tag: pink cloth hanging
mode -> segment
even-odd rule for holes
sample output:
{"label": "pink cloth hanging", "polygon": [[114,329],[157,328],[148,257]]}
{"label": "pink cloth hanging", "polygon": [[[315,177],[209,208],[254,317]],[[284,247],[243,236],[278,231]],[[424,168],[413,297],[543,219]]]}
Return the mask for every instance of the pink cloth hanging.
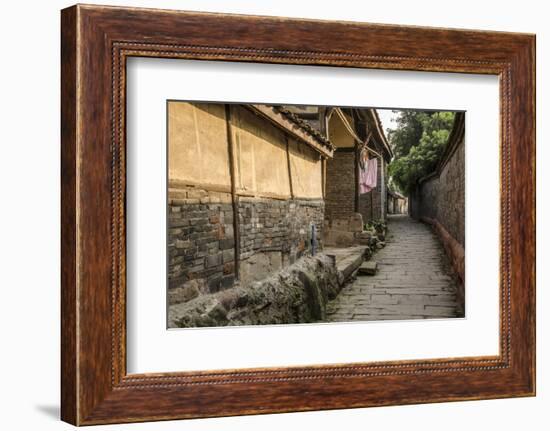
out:
{"label": "pink cloth hanging", "polygon": [[359,188],[360,194],[367,193],[374,189],[377,185],[377,158],[371,158],[363,164],[364,167],[359,169]]}

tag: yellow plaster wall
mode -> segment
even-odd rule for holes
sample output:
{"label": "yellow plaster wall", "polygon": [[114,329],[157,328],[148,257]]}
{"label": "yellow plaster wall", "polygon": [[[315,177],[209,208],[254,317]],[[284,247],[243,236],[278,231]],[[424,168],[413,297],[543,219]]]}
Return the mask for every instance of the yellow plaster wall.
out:
{"label": "yellow plaster wall", "polygon": [[228,150],[224,104],[192,104],[184,102],[169,102],[168,107],[169,120],[168,125],[168,148],[169,180],[178,180],[189,184],[219,186],[230,189],[230,180]]}
{"label": "yellow plaster wall", "polygon": [[318,153],[302,143],[298,142],[294,140],[290,140],[289,149],[291,173],[294,196],[298,198],[322,198],[322,162]]}
{"label": "yellow plaster wall", "polygon": [[234,106],[232,110],[232,126],[234,134],[234,140],[236,159],[236,185],[237,193],[252,195],[267,196],[286,198],[290,197],[290,187],[288,173],[288,164],[286,156],[286,143],[284,133],[274,126],[266,119],[257,115],[246,108]]}
{"label": "yellow plaster wall", "polygon": [[[225,110],[224,104],[193,104],[185,102],[169,102],[168,107],[169,122],[168,129],[169,137],[169,182],[192,185],[229,191],[231,186]],[[266,119],[241,106],[233,105],[231,109],[232,127],[235,163],[236,192],[241,195],[287,199],[291,197],[285,134]],[[293,185],[294,196],[298,198],[322,198],[322,163],[317,152],[301,142],[289,137],[289,154]]]}
{"label": "yellow plaster wall", "polygon": [[[355,143],[354,139],[345,126],[338,114],[334,113],[330,117],[328,129],[330,141],[338,148],[345,147],[353,147]],[[347,119],[349,124],[353,127],[353,121],[348,115],[344,114]]]}

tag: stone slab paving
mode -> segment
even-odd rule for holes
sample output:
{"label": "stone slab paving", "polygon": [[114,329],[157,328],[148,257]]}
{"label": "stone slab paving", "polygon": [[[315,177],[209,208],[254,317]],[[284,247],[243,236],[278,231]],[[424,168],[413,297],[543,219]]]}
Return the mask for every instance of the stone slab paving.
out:
{"label": "stone slab paving", "polygon": [[371,258],[378,263],[378,273],[373,276],[359,276],[345,287],[334,301],[329,302],[327,309],[327,321],[337,322],[373,320],[394,320],[440,318],[457,317],[456,294],[457,282],[441,244],[429,226],[416,221],[405,215],[396,215],[388,217],[388,231],[386,241],[386,247],[380,250]]}

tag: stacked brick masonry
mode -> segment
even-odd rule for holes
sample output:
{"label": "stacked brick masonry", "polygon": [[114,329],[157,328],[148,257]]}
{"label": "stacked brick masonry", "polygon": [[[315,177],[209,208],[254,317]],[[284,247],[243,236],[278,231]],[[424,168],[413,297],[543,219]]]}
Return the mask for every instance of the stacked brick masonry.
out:
{"label": "stacked brick masonry", "polygon": [[194,279],[193,292],[184,292],[181,294],[196,296],[200,293],[214,292],[226,287],[233,285],[235,272],[233,219],[233,208],[230,193],[208,192],[204,190],[188,189],[190,190],[179,190],[169,198],[168,235],[168,281],[169,289],[189,287],[186,283]]}
{"label": "stacked brick masonry", "polygon": [[[235,282],[235,240],[233,207],[230,194],[191,188],[185,188],[170,192],[168,227],[168,269],[169,303],[186,301],[204,293],[213,293],[233,286]],[[242,284],[266,277],[271,272],[286,266],[311,251],[312,223],[315,227],[319,248],[324,216],[324,204],[322,200],[308,200],[298,199],[282,200],[262,198],[238,197],[238,205],[240,236],[240,280]]]}
{"label": "stacked brick masonry", "polygon": [[355,154],[353,149],[338,149],[334,154],[333,158],[327,161],[326,174],[326,217],[332,220],[344,220],[349,218],[355,211],[354,205],[355,199]]}
{"label": "stacked brick masonry", "polygon": [[464,140],[462,140],[438,176],[431,177],[420,184],[415,193],[412,200],[412,211],[415,218],[425,217],[436,220],[442,225],[463,248],[465,247],[465,149]]}
{"label": "stacked brick masonry", "polygon": [[[327,160],[326,205],[326,215],[329,220],[347,220],[355,211],[355,195],[356,191],[355,164],[355,154],[354,150],[350,148],[336,150],[333,159]],[[361,213],[364,221],[385,219],[387,212],[386,206],[383,201],[383,195],[386,193],[382,184],[387,184],[387,169],[381,165],[384,163],[380,158],[377,158],[377,186],[373,191],[359,195],[359,199],[357,212]],[[382,175],[384,175],[384,183],[382,181]]]}
{"label": "stacked brick masonry", "polygon": [[246,283],[264,278],[271,272],[293,263],[302,256],[311,251],[312,241],[312,225],[315,226],[316,238],[319,248],[321,239],[324,215],[324,204],[322,200],[313,200],[297,199],[283,200],[239,197],[239,201],[241,270],[240,274],[241,282]]}

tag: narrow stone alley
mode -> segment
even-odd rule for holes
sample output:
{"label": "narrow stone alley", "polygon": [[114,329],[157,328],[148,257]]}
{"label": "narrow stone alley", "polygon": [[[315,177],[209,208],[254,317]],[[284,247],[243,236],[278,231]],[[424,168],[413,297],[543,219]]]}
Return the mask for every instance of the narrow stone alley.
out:
{"label": "narrow stone alley", "polygon": [[388,230],[386,240],[386,247],[378,251],[372,258],[378,265],[378,272],[373,276],[360,276],[346,286],[335,299],[327,305],[327,321],[334,322],[377,320],[392,320],[442,318],[456,317],[460,315],[456,302],[457,280],[451,268],[444,250],[438,239],[429,226],[414,220],[407,215],[394,215],[388,217]]}

